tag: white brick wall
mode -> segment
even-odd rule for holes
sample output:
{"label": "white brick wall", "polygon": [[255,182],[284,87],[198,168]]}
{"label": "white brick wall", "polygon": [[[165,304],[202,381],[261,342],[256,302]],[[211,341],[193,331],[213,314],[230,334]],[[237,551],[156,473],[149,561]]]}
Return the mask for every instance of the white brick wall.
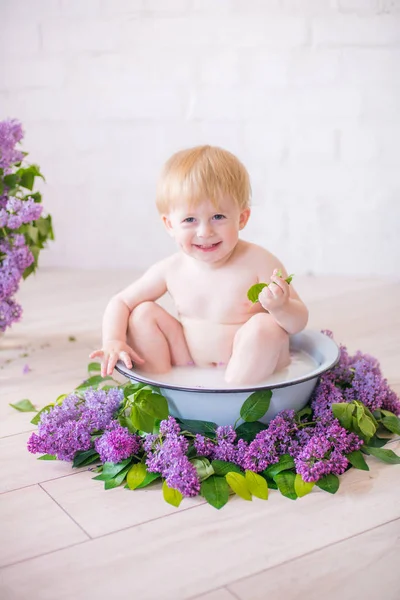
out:
{"label": "white brick wall", "polygon": [[46,175],[47,185],[41,185],[47,210],[53,214],[57,240],[41,258],[44,265],[95,267],[128,266],[144,268],[175,248],[162,229],[154,205],[155,182],[163,162],[177,149],[203,143],[219,144],[237,154],[250,170],[253,190],[253,215],[243,237],[268,247],[282,258],[290,272],[400,275],[400,0],[34,0],[0,0],[0,117],[19,117],[27,131],[24,146]]}

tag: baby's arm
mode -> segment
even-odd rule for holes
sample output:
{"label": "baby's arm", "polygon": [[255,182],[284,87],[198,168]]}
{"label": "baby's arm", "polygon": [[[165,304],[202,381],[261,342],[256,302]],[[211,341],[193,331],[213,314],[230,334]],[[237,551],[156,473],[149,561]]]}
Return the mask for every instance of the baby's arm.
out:
{"label": "baby's arm", "polygon": [[143,359],[132,350],[126,343],[126,337],[129,317],[134,308],[145,301],[154,301],[161,297],[167,290],[165,274],[166,270],[166,259],[150,267],[146,273],[136,281],[111,299],[106,308],[103,318],[103,343],[102,348],[90,354],[90,358],[101,357],[101,375],[111,374],[118,359],[122,359],[128,368],[132,367],[132,360],[138,363],[144,363]]}
{"label": "baby's arm", "polygon": [[[263,308],[268,311],[274,318],[278,324],[290,334],[294,334],[304,329],[307,324],[308,318],[308,310],[291,284],[290,285],[285,281],[287,274],[283,266],[278,261],[277,268],[274,269],[273,274],[270,278],[271,283],[260,292],[258,299]],[[282,276],[277,275],[279,270]]]}

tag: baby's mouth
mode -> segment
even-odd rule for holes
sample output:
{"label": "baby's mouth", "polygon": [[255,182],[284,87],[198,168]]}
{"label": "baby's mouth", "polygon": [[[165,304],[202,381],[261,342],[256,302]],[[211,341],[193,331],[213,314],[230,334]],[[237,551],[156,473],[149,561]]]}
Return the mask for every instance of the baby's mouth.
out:
{"label": "baby's mouth", "polygon": [[201,250],[206,251],[210,251],[214,249],[218,246],[219,246],[221,242],[216,242],[218,243],[211,244],[207,244],[201,245],[195,244],[195,247]]}

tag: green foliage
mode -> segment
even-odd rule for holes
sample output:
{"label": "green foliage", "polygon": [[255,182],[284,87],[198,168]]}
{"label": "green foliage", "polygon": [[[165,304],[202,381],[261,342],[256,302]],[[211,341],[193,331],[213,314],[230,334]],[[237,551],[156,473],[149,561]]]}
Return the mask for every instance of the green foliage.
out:
{"label": "green foliage", "polygon": [[294,489],[297,496],[298,497],[302,497],[310,493],[315,485],[315,483],[313,482],[305,482],[299,474],[295,475],[294,485]]}
{"label": "green foliage", "polygon": [[[267,283],[257,283],[250,287],[250,288],[247,293],[247,296],[249,300],[253,303],[259,302],[258,301],[258,297],[260,293],[264,288],[269,286],[271,284]],[[290,284],[292,280],[294,275],[292,274],[285,279],[286,283]],[[277,275],[282,278],[282,274],[281,271],[278,271]]]}
{"label": "green foliage", "polygon": [[224,477],[217,475],[212,475],[201,483],[200,494],[206,499],[209,504],[218,509],[222,508],[228,501],[229,495],[229,487],[227,482]]}
{"label": "green foliage", "polygon": [[275,479],[275,476],[279,473],[283,471],[290,470],[295,468],[294,459],[288,454],[282,454],[278,462],[271,465],[264,470],[262,474],[269,478]]}
{"label": "green foliage", "polygon": [[245,401],[242,406],[240,412],[240,416],[244,421],[249,422],[253,422],[257,421],[265,415],[269,408],[272,395],[272,390],[258,390],[250,395]]}
{"label": "green foliage", "polygon": [[252,500],[252,496],[247,483],[245,476],[239,473],[235,472],[228,472],[225,477],[227,482],[232,490],[238,495],[245,500],[250,501]]}
{"label": "green foliage", "polygon": [[242,439],[248,442],[253,441],[256,436],[260,431],[265,430],[268,426],[258,421],[252,422],[245,422],[238,426],[235,431],[238,439]]}
{"label": "green foliage", "polygon": [[211,465],[216,475],[223,476],[230,472],[243,473],[243,470],[237,465],[233,463],[226,461],[216,460],[211,461]]}
{"label": "green foliage", "polygon": [[370,454],[382,461],[389,464],[400,464],[400,457],[393,452],[393,451],[388,449],[376,448],[369,446],[363,446],[363,450],[368,454]]}
{"label": "green foliage", "polygon": [[127,482],[128,488],[132,490],[136,488],[144,482],[147,472],[145,464],[141,463],[137,463],[132,465],[129,470],[127,474]]}
{"label": "green foliage", "polygon": [[268,500],[268,485],[266,480],[261,476],[256,473],[252,472],[253,471],[246,470],[245,474],[245,478],[247,486],[251,494],[261,499]]}
{"label": "green foliage", "polygon": [[200,481],[204,481],[205,480],[214,474],[214,469],[207,458],[203,457],[199,458],[194,458],[190,460],[190,461],[196,469],[196,471]]}
{"label": "green foliage", "polygon": [[57,457],[55,455],[45,454],[39,457],[38,456],[38,460],[57,460]]}
{"label": "green foliage", "polygon": [[172,505],[172,506],[179,507],[180,504],[183,498],[182,494],[179,491],[169,487],[164,479],[162,488],[164,500],[168,503]]}
{"label": "green foliage", "polygon": [[12,407],[17,410],[21,412],[37,412],[37,410],[34,406],[29,399],[24,399],[14,404],[8,404]]}
{"label": "green foliage", "polygon": [[365,460],[361,451],[357,450],[350,453],[346,455],[346,457],[349,461],[352,466],[358,469],[367,471],[370,469],[369,468]]}
{"label": "green foliage", "polygon": [[210,439],[214,439],[216,436],[216,430],[218,426],[217,424],[212,422],[206,421],[197,420],[181,419],[177,419],[177,420],[181,427],[181,429],[188,431],[194,434],[200,434],[210,438]]}
{"label": "green foliage", "polygon": [[77,468],[86,466],[98,461],[99,460],[99,456],[96,450],[93,448],[86,451],[78,452],[75,456],[73,460],[73,464],[72,466]]}
{"label": "green foliage", "polygon": [[295,500],[298,498],[295,488],[295,484],[296,474],[291,471],[281,471],[274,476],[274,480],[276,483],[281,494],[290,499]]}
{"label": "green foliage", "polygon": [[[10,230],[6,227],[3,228],[0,237],[8,237],[12,234],[22,234],[34,258],[34,262],[26,268],[23,274],[23,279],[25,279],[37,269],[40,251],[44,248],[49,240],[54,240],[54,234],[51,216],[47,215],[46,217],[42,216],[30,223],[22,224],[18,229]],[[3,169],[0,170],[0,193],[5,193],[10,197],[15,197],[22,201],[32,198],[35,203],[42,203],[42,197],[40,192],[33,192],[36,178],[44,178],[37,165],[31,164],[32,165],[22,166],[13,165],[15,172],[4,175]]]}
{"label": "green foliage", "polygon": [[52,409],[54,405],[52,404],[50,404],[41,409],[32,419],[30,422],[31,422],[31,424],[37,425],[40,421],[42,414],[48,412]]}
{"label": "green foliage", "polygon": [[335,475],[331,474],[329,474],[316,482],[316,485],[321,489],[332,494],[336,493],[338,491],[340,483],[339,478]]}

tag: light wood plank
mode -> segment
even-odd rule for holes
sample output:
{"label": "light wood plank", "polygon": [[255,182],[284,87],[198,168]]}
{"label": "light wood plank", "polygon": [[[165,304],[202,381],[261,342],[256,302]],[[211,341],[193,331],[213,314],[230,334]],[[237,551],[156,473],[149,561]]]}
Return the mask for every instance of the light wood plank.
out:
{"label": "light wood plank", "polygon": [[[345,473],[339,492],[333,497],[325,493],[313,493],[294,502],[272,492],[269,501],[246,502],[237,497],[232,498],[223,510],[217,511],[208,505],[203,505],[112,534],[41,557],[25,561],[23,573],[19,564],[5,568],[2,573],[3,584],[14,591],[14,600],[25,599],[32,587],[41,590],[41,600],[64,599],[86,600],[88,590],[97,598],[105,599],[115,592],[116,581],[126,581],[126,572],[135,583],[135,592],[141,600],[161,598],[165,600],[178,600],[225,586],[234,581],[314,551],[400,517],[400,470],[397,466],[383,465],[371,457],[369,473],[352,471]],[[131,598],[132,588],[121,583],[118,588],[119,599]],[[63,576],[61,585],[60,574],[67,563],[75,577]],[[136,511],[135,498],[141,497],[132,494],[132,511]],[[392,446],[398,449],[399,443]]]}
{"label": "light wood plank", "polygon": [[0,495],[1,533],[0,556],[0,566],[10,564],[81,542],[90,538],[39,486],[35,485],[30,487]]}
{"label": "light wood plank", "polygon": [[400,519],[352,538],[292,561],[229,585],[229,589],[241,600],[265,600],[268,589],[268,596],[298,600],[305,598],[309,600],[318,600],[322,597],[326,600],[356,600],[382,597],[386,600],[398,600],[400,596],[400,578],[399,573],[400,551]]}

